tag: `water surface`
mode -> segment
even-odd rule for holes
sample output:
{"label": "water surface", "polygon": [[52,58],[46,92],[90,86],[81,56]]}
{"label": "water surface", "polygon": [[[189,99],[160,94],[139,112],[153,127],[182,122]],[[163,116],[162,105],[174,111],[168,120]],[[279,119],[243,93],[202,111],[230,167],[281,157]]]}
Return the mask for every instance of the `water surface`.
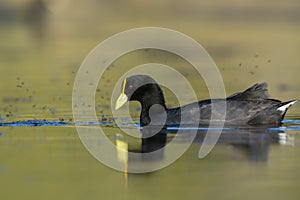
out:
{"label": "water surface", "polygon": [[[270,199],[274,200],[291,199],[299,200],[300,194],[300,129],[300,107],[297,103],[290,108],[282,126],[263,129],[251,128],[225,129],[211,153],[202,160],[197,157],[207,129],[200,128],[193,143],[180,159],[164,169],[149,174],[125,174],[106,167],[90,155],[81,142],[76,131],[72,113],[72,97],[73,83],[79,66],[90,51],[98,44],[112,35],[131,28],[155,26],[173,29],[188,35],[203,45],[217,65],[224,82],[227,95],[243,90],[256,83],[267,82],[271,97],[283,100],[300,99],[299,59],[300,39],[300,27],[299,2],[294,0],[278,1],[202,1],[136,1],[48,1],[37,0],[17,1],[2,0],[0,11],[0,189],[0,199],[128,199],[132,200],[163,199]],[[128,150],[138,152],[153,150],[172,140],[175,130],[171,128],[165,138],[161,138],[155,141],[134,139],[124,134],[116,125],[113,119],[118,117],[124,127],[131,129],[137,128],[136,124],[129,124],[120,116],[111,116],[111,93],[118,78],[134,66],[147,63],[161,63],[172,67],[185,76],[191,84],[199,100],[210,98],[205,82],[185,60],[169,53],[151,49],[147,49],[130,53],[114,61],[99,81],[95,96],[95,105],[98,121],[79,125],[91,127],[101,126],[110,140],[114,143],[120,142],[128,145]],[[179,106],[176,97],[167,88],[163,88],[168,106]],[[132,117],[137,123],[139,116],[139,105],[132,103],[130,107]],[[143,162],[142,158],[128,159],[128,167],[133,166],[138,162]],[[166,160],[165,154],[161,154],[154,162]],[[191,96],[182,88],[188,104]],[[166,76],[174,86],[178,81]],[[183,133],[188,133],[193,130],[185,129]],[[183,134],[181,144],[185,142]]]}
{"label": "water surface", "polygon": [[[273,199],[297,199],[300,195],[298,187],[300,183],[299,163],[300,143],[299,120],[286,120],[281,128],[256,129],[238,129],[232,130],[228,129],[223,132],[217,144],[211,153],[203,159],[199,159],[197,155],[206,133],[206,129],[200,129],[191,147],[185,152],[181,158],[171,165],[161,170],[145,174],[128,174],[128,178],[125,178],[124,173],[116,171],[105,166],[91,156],[81,143],[73,124],[64,123],[55,121],[50,122],[38,121],[11,122],[0,129],[0,156],[1,160],[0,167],[1,185],[3,189],[0,195],[3,199],[11,199],[26,198],[31,199],[45,198],[44,194],[48,194],[46,199],[63,198],[71,199],[94,198],[106,197],[112,199],[130,199],[134,198],[151,199],[155,198],[176,199],[188,198],[193,199],[199,198],[248,199],[258,198]],[[129,144],[129,151],[142,151],[145,147],[150,148],[157,143],[146,143],[126,136],[117,128],[100,124],[107,135],[112,141],[121,140]],[[129,159],[128,164],[133,166],[137,162],[152,162],[143,160],[133,160]],[[174,129],[168,131],[167,140],[171,140],[174,135]],[[156,161],[160,159],[165,159],[163,153]],[[94,126],[94,124],[85,126]]]}

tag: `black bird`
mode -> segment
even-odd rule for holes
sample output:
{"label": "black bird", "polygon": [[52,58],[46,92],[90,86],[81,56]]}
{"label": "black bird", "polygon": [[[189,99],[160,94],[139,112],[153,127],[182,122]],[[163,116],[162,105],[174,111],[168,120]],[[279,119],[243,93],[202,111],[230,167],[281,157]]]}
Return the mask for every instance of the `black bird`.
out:
{"label": "black bird", "polygon": [[[267,83],[256,84],[242,92],[234,94],[224,99],[209,99],[188,104],[181,107],[169,108],[166,107],[163,93],[160,87],[150,76],[144,75],[135,75],[127,78],[123,81],[122,90],[115,107],[116,110],[123,106],[128,101],[137,101],[141,103],[141,107],[140,122],[141,126],[154,125],[201,125],[206,126],[212,123],[217,123],[221,121],[226,125],[231,126],[258,125],[280,125],[288,108],[296,102],[296,100],[282,102],[279,100],[269,98],[267,87]],[[221,112],[226,104],[226,114]],[[210,120],[214,118],[214,122]]]}

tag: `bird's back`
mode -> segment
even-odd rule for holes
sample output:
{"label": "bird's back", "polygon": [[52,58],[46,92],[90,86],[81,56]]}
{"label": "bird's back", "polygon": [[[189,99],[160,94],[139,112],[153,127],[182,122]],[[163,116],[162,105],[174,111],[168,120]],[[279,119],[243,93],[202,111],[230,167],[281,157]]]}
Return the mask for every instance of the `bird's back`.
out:
{"label": "bird's back", "polygon": [[219,99],[207,100],[196,102],[180,107],[169,109],[168,112],[167,124],[193,124],[208,125],[211,123],[215,123],[223,121],[225,125],[269,125],[274,124],[279,125],[281,122],[287,110],[295,101],[282,102],[274,99],[269,99],[269,97],[266,82],[261,84],[256,84],[242,92],[234,94],[225,99]]}

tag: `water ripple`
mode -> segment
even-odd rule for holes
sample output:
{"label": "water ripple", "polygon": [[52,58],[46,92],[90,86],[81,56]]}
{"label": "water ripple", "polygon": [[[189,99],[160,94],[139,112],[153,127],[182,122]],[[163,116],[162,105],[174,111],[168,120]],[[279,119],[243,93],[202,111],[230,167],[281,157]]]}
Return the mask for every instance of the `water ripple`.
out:
{"label": "water ripple", "polygon": [[[118,118],[119,119],[111,119],[106,121],[88,122],[67,122],[59,120],[38,120],[40,119],[32,120],[24,120],[9,122],[0,122],[0,126],[5,127],[35,127],[39,126],[46,127],[54,127],[73,126],[77,125],[84,126],[92,126],[99,125],[103,127],[118,127],[118,126],[131,128],[134,127],[140,127],[139,123],[128,123],[128,120],[126,120]],[[275,127],[267,128],[271,131],[300,131],[300,120],[296,120],[291,119],[287,120],[283,120],[283,125],[279,127]],[[197,127],[184,127],[172,126],[167,129],[171,131],[178,130],[220,130],[220,128]],[[225,127],[221,129],[224,130],[232,130],[241,128],[245,128],[244,127],[240,127],[230,128]],[[118,120],[119,122],[117,125],[114,120]]]}

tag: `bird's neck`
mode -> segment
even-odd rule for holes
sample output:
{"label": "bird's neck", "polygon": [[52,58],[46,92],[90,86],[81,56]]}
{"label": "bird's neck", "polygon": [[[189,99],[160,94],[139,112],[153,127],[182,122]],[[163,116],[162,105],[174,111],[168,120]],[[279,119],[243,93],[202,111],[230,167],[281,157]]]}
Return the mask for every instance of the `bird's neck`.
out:
{"label": "bird's neck", "polygon": [[[150,95],[152,96],[145,96],[145,98],[140,101],[142,109],[141,108],[140,120],[141,126],[145,126],[150,124],[151,121],[150,114],[150,109],[153,109],[154,116],[151,116],[151,117],[155,117],[155,115],[159,115],[162,113],[160,112],[165,112],[167,108],[166,109],[165,101],[163,95],[153,94]],[[152,107],[153,106],[155,107]]]}
{"label": "bird's neck", "polygon": [[[145,126],[150,124],[151,121],[149,111],[154,111],[151,113],[155,116],[159,115],[161,112],[165,112],[166,110],[165,100],[163,94],[162,90],[159,86],[159,85],[155,83],[150,83],[152,84],[146,84],[136,90],[131,97],[131,100],[135,100],[140,102],[142,109],[141,108],[140,120],[141,126]],[[156,109],[152,110],[152,108]]]}

